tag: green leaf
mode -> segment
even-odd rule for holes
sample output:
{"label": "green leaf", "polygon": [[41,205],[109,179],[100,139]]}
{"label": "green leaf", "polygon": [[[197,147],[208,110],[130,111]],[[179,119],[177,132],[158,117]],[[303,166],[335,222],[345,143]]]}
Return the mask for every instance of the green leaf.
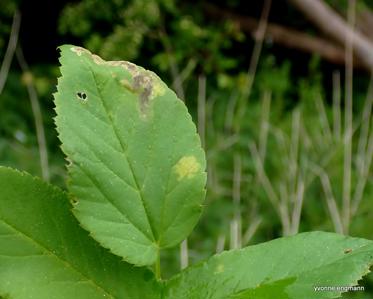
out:
{"label": "green leaf", "polygon": [[252,298],[263,299],[273,299],[275,294],[276,299],[290,299],[286,291],[286,287],[295,281],[295,278],[288,278],[283,280],[277,280],[273,282],[260,284],[260,285],[250,289],[246,289],[240,292],[234,294],[228,297],[228,299],[248,299]]}
{"label": "green leaf", "polygon": [[207,261],[187,269],[170,280],[166,285],[165,299],[198,299],[202,298],[221,299],[268,299],[272,298],[285,299],[310,299],[337,298],[342,291],[315,291],[315,287],[335,287],[354,286],[362,276],[369,272],[369,268],[373,263],[373,241],[348,237],[331,233],[314,232],[278,239],[239,250],[229,251],[213,257]]}
{"label": "green leaf", "polygon": [[70,182],[69,189],[74,196],[74,213],[84,228],[91,232],[92,236],[104,246],[127,261],[137,265],[150,265],[156,262],[160,249],[176,245],[189,234],[199,219],[205,194],[205,158],[196,129],[185,106],[167,86],[153,73],[131,63],[122,61],[105,61],[82,48],[66,45],[61,47],[61,77],[58,82],[58,91],[55,97],[57,115],[56,122],[63,150],[71,163],[69,167]]}
{"label": "green leaf", "polygon": [[65,193],[27,174],[6,168],[0,167],[0,294],[3,298],[20,299],[36,298],[41,299],[100,299],[109,298],[114,299],[160,298],[160,292],[158,284],[149,270],[142,268],[137,268],[124,262],[118,257],[110,253],[96,242],[81,228],[70,210],[71,206]]}

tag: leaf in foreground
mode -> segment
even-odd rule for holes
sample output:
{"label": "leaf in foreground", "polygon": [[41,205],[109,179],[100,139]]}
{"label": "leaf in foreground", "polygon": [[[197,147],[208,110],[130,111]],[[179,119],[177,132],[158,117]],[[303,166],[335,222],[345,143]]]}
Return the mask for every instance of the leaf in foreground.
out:
{"label": "leaf in foreground", "polygon": [[59,189],[52,187],[29,175],[6,168],[0,167],[0,295],[5,298],[20,299],[36,298],[41,299],[97,299],[110,298],[115,299],[159,299],[157,284],[148,270],[134,267],[122,261],[97,244],[80,226],[70,211],[70,204],[65,194]]}
{"label": "leaf in foreground", "polygon": [[205,194],[205,158],[196,129],[185,106],[167,86],[153,73],[131,63],[123,61],[105,61],[82,48],[66,45],[61,47],[61,70],[62,76],[58,81],[58,91],[55,95],[57,117],[56,122],[63,150],[71,163],[69,167],[70,182],[69,189],[75,198],[74,213],[82,225],[104,246],[131,263],[138,265],[150,265],[155,263],[160,249],[175,245],[187,237],[199,219]]}
{"label": "leaf in foreground", "polygon": [[300,234],[296,236],[283,238],[239,250],[229,251],[213,257],[207,261],[182,272],[168,282],[165,299],[194,299],[206,298],[221,299],[268,299],[272,298],[287,299],[311,299],[336,298],[342,293],[338,291],[315,291],[314,287],[321,286],[355,286],[360,278],[369,272],[369,268],[373,263],[373,241],[348,237],[330,233],[314,232]]}

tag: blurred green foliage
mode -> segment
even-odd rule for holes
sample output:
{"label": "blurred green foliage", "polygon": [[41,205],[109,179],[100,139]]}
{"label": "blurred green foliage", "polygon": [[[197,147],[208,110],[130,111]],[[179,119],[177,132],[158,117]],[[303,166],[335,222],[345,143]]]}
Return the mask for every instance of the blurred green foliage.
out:
{"label": "blurred green foliage", "polygon": [[206,23],[200,2],[195,5],[187,5],[180,1],[172,0],[141,0],[127,1],[119,0],[109,1],[87,0],[74,4],[67,5],[62,13],[59,24],[59,30],[61,34],[69,34],[80,39],[83,45],[107,59],[122,59],[140,62],[150,67],[154,67],[165,73],[170,69],[170,63],[181,66],[189,65],[197,71],[215,75],[226,72],[237,66],[239,60],[224,52],[233,48],[233,41],[244,41],[244,36],[232,22],[225,21],[220,25]]}

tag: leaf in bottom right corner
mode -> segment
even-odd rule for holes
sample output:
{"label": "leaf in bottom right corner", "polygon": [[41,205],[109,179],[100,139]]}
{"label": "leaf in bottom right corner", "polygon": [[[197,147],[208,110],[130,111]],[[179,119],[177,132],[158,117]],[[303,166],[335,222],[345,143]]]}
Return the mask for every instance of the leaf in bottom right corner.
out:
{"label": "leaf in bottom right corner", "polygon": [[306,299],[340,298],[342,292],[348,287],[357,285],[359,280],[369,272],[369,268],[373,263],[373,241],[357,238],[348,237],[332,233],[320,232],[311,232],[283,238],[237,250],[225,252],[195,266],[190,267],[173,278],[167,284],[165,298],[192,299],[208,298],[213,299]]}

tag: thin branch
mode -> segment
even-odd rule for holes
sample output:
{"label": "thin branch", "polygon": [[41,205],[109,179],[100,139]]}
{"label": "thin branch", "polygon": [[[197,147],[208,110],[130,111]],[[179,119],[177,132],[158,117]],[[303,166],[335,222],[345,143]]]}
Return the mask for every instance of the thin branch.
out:
{"label": "thin branch", "polygon": [[280,200],[273,187],[268,177],[265,172],[264,167],[256,146],[254,142],[249,143],[249,148],[256,170],[257,175],[260,182],[270,202],[279,216],[285,233],[288,231],[289,223],[289,219],[286,206],[284,206],[284,200],[288,197],[286,195],[281,197],[285,199],[280,201]]}
{"label": "thin branch", "polygon": [[[325,38],[315,36],[281,25],[272,23],[268,23],[266,29],[265,38],[280,45],[293,49],[312,54],[317,53],[322,58],[332,63],[343,65],[345,64],[345,56],[343,47]],[[253,35],[257,32],[259,24],[258,20],[247,16],[243,16],[229,11],[225,9],[223,10],[216,6],[209,4],[205,4],[205,10],[207,14],[219,20],[222,18],[231,20],[237,24],[243,31]],[[364,66],[358,58],[354,66],[360,68]]]}
{"label": "thin branch", "polygon": [[370,124],[370,120],[372,111],[373,101],[373,75],[371,78],[365,102],[361,119],[361,125],[359,137],[356,162],[359,175],[361,176],[363,174],[365,165],[365,153],[368,140]]}
{"label": "thin branch", "polygon": [[[356,22],[348,23],[329,6],[325,1],[317,0],[288,0],[297,8],[313,23],[322,31],[326,34],[331,37],[341,45],[345,45],[346,36],[348,36],[351,41],[350,46],[355,54],[368,70],[373,70],[373,43],[362,34],[359,32],[354,30],[352,25]],[[355,19],[355,10],[350,8],[348,20]],[[351,5],[350,2],[350,7],[355,6],[355,4]]]}
{"label": "thin branch", "polygon": [[188,245],[188,241],[186,238],[185,241],[184,239],[180,245],[180,269],[182,270],[188,267],[189,263],[189,258]]}
{"label": "thin branch", "polygon": [[238,232],[240,231],[240,224],[238,220],[239,219],[233,218],[230,223],[230,249],[238,249],[240,248],[240,244]]}
{"label": "thin branch", "polygon": [[280,202],[279,207],[281,218],[283,232],[283,236],[286,236],[291,235],[291,221],[289,211],[289,196],[285,181],[279,184],[280,196]]}
{"label": "thin branch", "polygon": [[25,82],[29,96],[33,115],[35,123],[36,132],[38,144],[42,176],[45,181],[49,181],[50,177],[49,168],[48,157],[48,153],[45,134],[42,115],[38,97],[37,92],[35,88],[33,80],[33,76],[23,54],[22,48],[17,47],[16,52],[16,56],[23,73],[24,82]]}
{"label": "thin branch", "polygon": [[166,51],[167,56],[170,68],[171,75],[173,79],[173,84],[172,82],[173,88],[174,88],[176,93],[181,100],[185,101],[185,94],[182,82],[182,79],[180,71],[176,61],[170,41],[168,36],[166,32],[161,30],[160,35],[160,39],[164,48]]}
{"label": "thin branch", "polygon": [[210,136],[215,138],[217,135],[216,133],[217,131],[215,127],[214,120],[214,115],[216,100],[217,99],[213,97],[210,97],[207,101],[207,97],[206,99],[206,129]]}
{"label": "thin branch", "polygon": [[234,166],[233,179],[232,198],[233,196],[234,214],[233,219],[231,222],[231,249],[241,248],[242,228],[241,210],[240,206],[241,202],[241,192],[242,170],[242,165],[241,158],[239,154],[234,154]]}
{"label": "thin branch", "polygon": [[297,234],[299,230],[299,226],[301,217],[302,210],[304,198],[305,185],[301,175],[299,175],[298,178],[297,183],[298,187],[297,189],[296,196],[292,215],[291,228],[291,233],[293,234]]}
{"label": "thin branch", "polygon": [[262,12],[258,27],[256,32],[254,33],[255,43],[249,67],[247,81],[247,87],[243,96],[246,97],[250,94],[252,86],[255,76],[259,60],[260,54],[262,50],[263,44],[264,39],[267,28],[269,15],[271,6],[271,0],[265,0],[264,3]]}
{"label": "thin branch", "polygon": [[368,146],[366,152],[364,156],[364,164],[363,162],[364,167],[361,174],[360,174],[359,178],[354,194],[352,201],[352,206],[351,213],[352,215],[356,214],[361,201],[363,196],[363,192],[365,188],[367,181],[369,177],[369,173],[372,162],[373,156],[373,127],[369,137]]}
{"label": "thin branch", "polygon": [[266,156],[269,125],[269,119],[271,103],[271,92],[265,92],[263,96],[261,112],[261,120],[259,138],[259,154],[262,161],[264,161]]}
{"label": "thin branch", "polygon": [[262,221],[262,218],[260,217],[256,217],[250,224],[243,236],[242,241],[242,245],[245,246],[248,244],[257,231]]}
{"label": "thin branch", "polygon": [[341,93],[340,72],[336,71],[334,72],[333,73],[333,131],[334,137],[337,141],[341,139]]}
{"label": "thin branch", "polygon": [[238,209],[241,201],[241,194],[242,166],[241,158],[239,154],[235,154],[234,157],[234,164],[233,183],[233,190],[232,195],[234,204]]}
{"label": "thin branch", "polygon": [[220,234],[222,235],[219,235],[217,242],[216,249],[216,253],[218,254],[222,252],[223,251],[224,251],[225,246],[225,242],[226,238],[224,234]]}
{"label": "thin branch", "polygon": [[[254,48],[251,56],[250,63],[245,79],[244,88],[241,94],[237,94],[237,91],[232,94],[228,103],[228,107],[226,112],[225,127],[227,129],[231,129],[233,126],[233,120],[235,117],[239,120],[243,117],[246,111],[247,107],[247,102],[249,97],[251,93],[252,87],[256,74],[256,70],[258,65],[259,59],[263,44],[263,42],[266,31],[271,4],[271,0],[265,0],[262,11],[260,20],[254,34],[255,42]],[[205,4],[205,8],[209,13],[213,15],[220,14],[220,10],[214,5],[209,4]],[[236,131],[239,131],[240,127],[236,127]],[[236,123],[240,126],[240,120]],[[235,116],[236,109],[237,111]]]}
{"label": "thin branch", "polygon": [[[179,75],[180,79],[180,81],[181,87],[185,81],[190,77],[192,73],[195,69],[197,65],[197,60],[193,58],[190,58],[188,62],[184,68],[180,73]],[[179,70],[176,67],[175,71]]]}
{"label": "thin branch", "polygon": [[206,78],[204,75],[200,75],[198,79],[198,131],[201,138],[202,147],[205,148],[206,130]]}
{"label": "thin branch", "polygon": [[223,151],[224,151],[230,148],[234,145],[239,141],[239,135],[237,134],[233,134],[235,135],[228,136],[224,138],[219,139],[214,147],[209,149],[207,152],[207,158],[209,159],[217,155],[220,155],[222,150]]}
{"label": "thin branch", "polygon": [[371,120],[373,101],[373,75],[370,81],[361,119],[361,125],[358,145],[357,154],[357,158],[356,163],[358,175],[357,185],[352,199],[352,205],[351,214],[355,215],[362,199],[366,183],[368,179],[370,167],[372,162],[373,150],[373,127],[369,135],[369,129],[371,125]]}
{"label": "thin branch", "polygon": [[371,28],[373,28],[373,13],[372,11],[368,9],[366,9],[358,11],[358,15],[356,19],[358,28],[366,37],[370,39],[371,42],[373,42],[373,34]]}
{"label": "thin branch", "polygon": [[242,92],[241,99],[243,100],[241,106],[237,106],[239,107],[237,116],[239,120],[243,117],[246,111],[247,107],[247,102],[252,90],[253,83],[255,78],[258,64],[263,45],[264,38],[266,33],[268,21],[272,0],[265,0],[263,6],[262,12],[257,30],[254,34],[255,42],[254,47],[250,61],[249,69],[248,70],[246,76],[245,88]]}
{"label": "thin branch", "polygon": [[[344,145],[344,164],[343,187],[343,218],[344,232],[348,233],[350,223],[351,211],[351,173],[352,153],[353,113],[352,115],[353,103],[353,45],[354,31],[350,28],[345,37],[346,47],[346,63],[345,86],[345,135],[348,136],[347,141]],[[355,0],[349,0],[348,17],[348,21],[351,27],[354,28],[355,20]]]}
{"label": "thin branch", "polygon": [[9,39],[8,44],[0,70],[0,94],[1,94],[5,85],[8,75],[9,71],[17,46],[20,26],[21,20],[21,16],[18,10],[14,13],[12,25]]}
{"label": "thin branch", "polygon": [[327,140],[331,142],[332,140],[332,134],[328,119],[326,112],[325,105],[321,97],[322,96],[317,96],[315,100],[316,104],[316,108],[317,108],[321,126],[323,131],[324,136],[323,140]]}
{"label": "thin branch", "polygon": [[299,156],[300,139],[301,117],[301,112],[297,109],[293,112],[292,119],[292,134],[291,139],[289,163],[290,169],[289,173],[290,183],[290,189],[292,202],[293,206],[291,222],[291,234],[295,234],[298,232],[303,203],[305,185],[301,173],[300,175]]}
{"label": "thin branch", "polygon": [[233,126],[233,122],[235,117],[235,113],[238,100],[238,94],[237,96],[238,91],[236,90],[234,90],[231,94],[227,102],[227,106],[225,114],[225,120],[224,127],[226,131],[229,131]]}
{"label": "thin branch", "polygon": [[300,122],[301,114],[299,109],[295,109],[292,114],[292,123],[291,138],[289,156],[289,168],[288,175],[290,184],[289,189],[291,196],[292,203],[296,203],[297,190],[296,192],[297,187],[298,169],[299,169],[298,164],[299,149],[300,137],[300,126],[301,128]]}
{"label": "thin branch", "polygon": [[259,178],[270,201],[274,207],[278,210],[279,203],[279,199],[270,182],[264,170],[263,162],[261,160],[256,146],[253,142],[249,144],[249,149],[254,162],[257,173]]}
{"label": "thin branch", "polygon": [[311,165],[311,169],[319,176],[325,195],[328,208],[330,216],[334,226],[335,231],[338,233],[342,234],[344,231],[340,213],[334,196],[333,193],[329,177],[325,171],[320,167],[316,165]]}

